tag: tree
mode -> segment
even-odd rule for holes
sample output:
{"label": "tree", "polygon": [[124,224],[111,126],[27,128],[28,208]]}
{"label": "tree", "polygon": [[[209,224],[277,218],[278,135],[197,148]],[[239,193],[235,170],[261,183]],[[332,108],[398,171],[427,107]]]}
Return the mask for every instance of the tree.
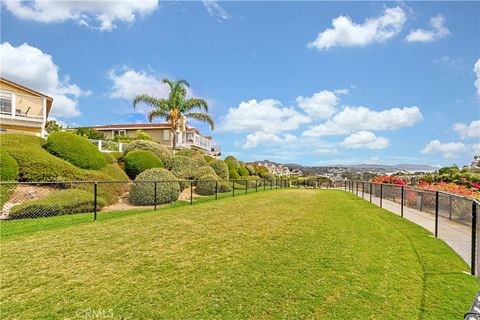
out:
{"label": "tree", "polygon": [[172,81],[164,78],[162,82],[167,84],[170,88],[169,98],[165,99],[160,99],[147,94],[137,95],[133,100],[134,109],[138,103],[144,103],[154,108],[148,115],[149,123],[155,118],[164,118],[170,125],[170,127],[173,131],[172,146],[175,151],[177,141],[176,132],[180,125],[180,119],[183,117],[197,120],[208,123],[213,130],[214,124],[213,120],[208,114],[208,105],[205,100],[198,98],[186,98],[186,90],[189,86],[189,83],[185,80]]}
{"label": "tree", "polygon": [[64,130],[63,129],[63,127],[61,124],[54,120],[48,120],[46,123],[45,130],[49,133],[60,131]]}

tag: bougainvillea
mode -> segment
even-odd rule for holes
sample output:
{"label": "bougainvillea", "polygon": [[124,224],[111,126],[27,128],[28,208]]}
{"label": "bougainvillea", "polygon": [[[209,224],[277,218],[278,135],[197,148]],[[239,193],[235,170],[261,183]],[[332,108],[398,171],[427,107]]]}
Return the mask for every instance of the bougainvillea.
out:
{"label": "bougainvillea", "polygon": [[463,185],[459,185],[454,183],[440,182],[436,184],[430,184],[424,181],[422,181],[417,184],[418,187],[429,190],[436,190],[443,191],[464,196],[468,197],[472,197],[480,199],[480,192],[477,187],[469,188]]}
{"label": "bougainvillea", "polygon": [[383,183],[390,184],[401,185],[406,186],[407,184],[404,180],[396,176],[388,176],[384,175],[386,176],[380,176],[375,178],[371,180],[371,182],[378,183]]}

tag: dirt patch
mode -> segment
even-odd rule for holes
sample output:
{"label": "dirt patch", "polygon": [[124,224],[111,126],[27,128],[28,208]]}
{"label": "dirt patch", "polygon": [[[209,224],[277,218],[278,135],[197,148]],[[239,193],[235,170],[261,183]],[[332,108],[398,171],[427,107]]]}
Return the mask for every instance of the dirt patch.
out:
{"label": "dirt patch", "polygon": [[[183,190],[179,196],[178,200],[183,201],[187,201],[189,202],[191,198],[191,188],[189,187],[184,190]],[[193,198],[200,197],[205,197],[196,193],[196,187],[194,187],[193,190]]]}
{"label": "dirt patch", "polygon": [[59,190],[54,188],[46,186],[26,185],[17,185],[13,191],[8,201],[3,205],[1,214],[0,219],[7,219],[10,212],[11,208],[26,201],[33,200],[41,199],[47,197],[52,191]]}

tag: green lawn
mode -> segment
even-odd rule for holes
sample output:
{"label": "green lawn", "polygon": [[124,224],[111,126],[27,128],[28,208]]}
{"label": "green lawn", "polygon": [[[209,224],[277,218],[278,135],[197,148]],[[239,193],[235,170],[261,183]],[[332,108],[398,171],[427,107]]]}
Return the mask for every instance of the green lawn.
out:
{"label": "green lawn", "polygon": [[106,316],[110,319],[203,319],[207,318],[234,319],[256,318],[260,319],[295,318],[340,319],[461,319],[479,288],[476,278],[465,273],[469,268],[449,247],[423,229],[348,193],[337,190],[315,190],[291,189],[267,192],[142,213],[127,214],[115,219],[101,219],[96,223],[83,223],[27,234],[18,234],[3,238],[1,242],[1,319],[79,319],[87,313]]}

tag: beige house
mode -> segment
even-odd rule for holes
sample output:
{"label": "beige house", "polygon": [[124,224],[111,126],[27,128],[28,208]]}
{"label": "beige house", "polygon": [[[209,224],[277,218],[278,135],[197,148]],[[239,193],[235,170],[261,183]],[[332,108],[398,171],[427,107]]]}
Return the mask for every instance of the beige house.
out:
{"label": "beige house", "polygon": [[50,110],[52,106],[53,99],[46,95],[33,90],[15,82],[0,77],[0,132],[13,132],[31,134],[42,136],[46,135],[45,127]]}
{"label": "beige house", "polygon": [[[115,124],[109,125],[91,126],[90,128],[94,129],[103,133],[106,139],[111,139],[116,135],[135,136],[137,130],[141,130],[145,132],[156,142],[164,145],[168,147],[172,147],[173,136],[174,132],[173,131],[168,123],[149,123],[145,124]],[[180,130],[176,132],[177,137],[176,142],[177,149],[188,148],[196,149],[205,153],[218,153],[218,146],[212,140],[212,136],[204,136],[197,128],[189,127],[182,125]]]}

